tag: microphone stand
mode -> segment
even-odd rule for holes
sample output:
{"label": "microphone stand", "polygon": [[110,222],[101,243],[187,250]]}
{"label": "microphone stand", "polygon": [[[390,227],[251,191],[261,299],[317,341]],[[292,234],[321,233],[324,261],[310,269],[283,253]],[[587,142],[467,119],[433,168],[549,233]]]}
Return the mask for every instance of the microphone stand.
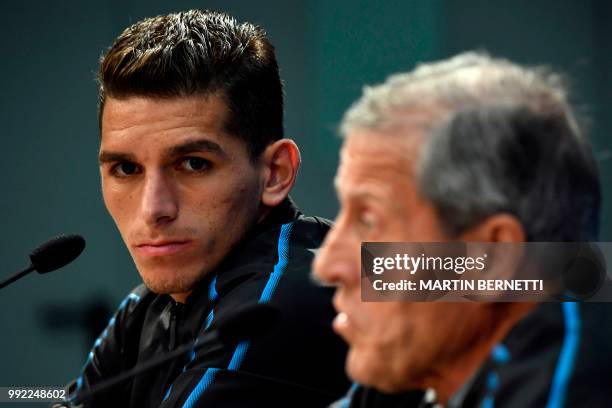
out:
{"label": "microphone stand", "polygon": [[[159,358],[149,360],[135,366],[131,369],[123,372],[118,375],[94,385],[84,392],[76,394],[73,400],[70,400],[71,404],[78,404],[86,401],[94,395],[100,392],[111,388],[121,383],[126,380],[136,376],[170,360],[174,359],[190,351],[195,351],[202,347],[208,341],[212,340],[219,335],[214,331],[198,337],[196,340],[198,344],[185,344]],[[221,343],[210,347],[209,351],[214,352],[225,347]]]}
{"label": "microphone stand", "polygon": [[1,282],[0,283],[0,289],[1,289],[26,275],[35,270],[34,266],[30,265],[29,267],[13,276]]}
{"label": "microphone stand", "polygon": [[192,342],[180,346],[174,350],[156,358],[148,360],[142,363],[138,363],[130,369],[106,380],[100,382],[81,392],[77,390],[73,396],[63,401],[73,406],[89,400],[96,394],[113,387],[128,379],[170,360],[174,359],[190,351],[195,351],[212,341],[214,345],[209,345],[208,351],[215,352],[245,340],[258,337],[268,332],[280,319],[280,312],[272,306],[263,304],[258,304],[246,308],[220,321],[217,327],[210,331],[199,336]]}

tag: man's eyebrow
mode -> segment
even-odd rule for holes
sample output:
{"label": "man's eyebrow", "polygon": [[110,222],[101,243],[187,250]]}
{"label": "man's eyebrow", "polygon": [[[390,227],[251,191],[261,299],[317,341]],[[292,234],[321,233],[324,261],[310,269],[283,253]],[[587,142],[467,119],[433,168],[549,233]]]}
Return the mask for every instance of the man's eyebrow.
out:
{"label": "man's eyebrow", "polygon": [[378,201],[379,199],[375,194],[370,191],[359,186],[347,190],[346,188],[341,188],[341,184],[338,176],[336,176],[333,183],[338,197],[343,196],[347,198],[366,201],[371,200]]}
{"label": "man's eyebrow", "polygon": [[133,155],[129,154],[115,152],[105,151],[101,151],[99,155],[98,160],[99,164],[128,161],[132,162],[136,160]]}
{"label": "man's eyebrow", "polygon": [[[222,149],[220,145],[212,141],[205,139],[191,141],[169,148],[165,154],[167,157],[174,157],[196,152],[207,152],[219,155],[224,158],[228,157],[227,153]],[[101,151],[98,158],[100,164],[115,162],[126,161],[134,162],[136,159],[134,155],[127,153],[123,153],[108,151]]]}
{"label": "man's eyebrow", "polygon": [[215,142],[211,141],[207,139],[200,139],[198,140],[189,141],[183,144],[172,147],[167,151],[167,156],[178,156],[196,152],[207,152],[215,154],[220,156],[226,158],[228,157],[225,151],[221,147],[221,146]]}

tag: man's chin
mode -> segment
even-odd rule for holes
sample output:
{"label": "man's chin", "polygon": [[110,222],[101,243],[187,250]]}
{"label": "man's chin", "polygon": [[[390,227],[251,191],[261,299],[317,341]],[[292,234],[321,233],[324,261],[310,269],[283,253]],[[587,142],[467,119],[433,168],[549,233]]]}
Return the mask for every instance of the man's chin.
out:
{"label": "man's chin", "polygon": [[378,388],[378,383],[382,380],[381,373],[384,377],[382,370],[379,363],[372,362],[372,356],[367,353],[361,352],[355,348],[351,348],[347,356],[346,366],[346,370],[349,377],[360,384],[373,387]]}
{"label": "man's chin", "polygon": [[347,355],[346,370],[349,377],[353,380],[362,385],[375,388],[380,391],[387,393],[396,393],[406,391],[408,389],[402,376],[395,374],[393,369],[390,365],[387,357],[378,356],[374,354],[361,352],[351,349]]}
{"label": "man's chin", "polygon": [[140,273],[141,277],[146,287],[153,292],[159,294],[178,294],[191,292],[198,283],[199,279],[195,278],[168,276],[167,275],[162,277],[158,276],[152,276],[149,274]]}

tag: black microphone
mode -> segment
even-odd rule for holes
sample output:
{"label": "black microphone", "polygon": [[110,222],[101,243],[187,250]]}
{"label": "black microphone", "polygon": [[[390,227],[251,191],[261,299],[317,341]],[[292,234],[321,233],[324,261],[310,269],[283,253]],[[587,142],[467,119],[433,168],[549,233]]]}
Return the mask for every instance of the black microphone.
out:
{"label": "black microphone", "polygon": [[241,308],[226,318],[221,318],[211,331],[199,336],[192,342],[183,345],[160,357],[149,360],[135,366],[131,369],[92,386],[91,388],[72,397],[69,402],[73,406],[89,400],[96,394],[109,389],[125,381],[168,361],[179,357],[189,352],[197,350],[210,341],[221,341],[216,346],[207,348],[208,351],[216,351],[244,340],[250,340],[266,334],[280,321],[281,313],[277,308],[266,304],[258,304]]}
{"label": "black microphone", "polygon": [[72,234],[70,235],[60,235],[42,244],[32,251],[30,255],[31,265],[24,270],[0,283],[0,289],[1,289],[35,270],[40,274],[49,272],[55,270],[64,266],[76,259],[82,252],[85,247],[85,239],[79,235]]}

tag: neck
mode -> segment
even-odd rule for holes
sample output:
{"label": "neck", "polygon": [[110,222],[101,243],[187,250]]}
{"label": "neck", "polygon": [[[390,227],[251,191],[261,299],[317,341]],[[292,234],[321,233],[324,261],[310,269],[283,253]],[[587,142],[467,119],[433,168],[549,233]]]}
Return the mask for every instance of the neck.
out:
{"label": "neck", "polygon": [[472,343],[469,349],[464,351],[461,355],[454,359],[448,364],[438,370],[427,380],[423,381],[421,389],[432,388],[436,391],[438,402],[443,405],[467,383],[487,359],[490,355],[492,349],[504,338],[514,325],[533,309],[538,304],[530,302],[520,302],[501,305],[505,310],[499,311],[500,304],[493,305],[491,325],[491,329],[486,336],[487,331],[478,336],[476,343]]}
{"label": "neck", "polygon": [[186,303],[186,301],[188,297],[191,293],[191,291],[187,291],[189,292],[178,293],[170,294],[171,297],[178,303]]}

